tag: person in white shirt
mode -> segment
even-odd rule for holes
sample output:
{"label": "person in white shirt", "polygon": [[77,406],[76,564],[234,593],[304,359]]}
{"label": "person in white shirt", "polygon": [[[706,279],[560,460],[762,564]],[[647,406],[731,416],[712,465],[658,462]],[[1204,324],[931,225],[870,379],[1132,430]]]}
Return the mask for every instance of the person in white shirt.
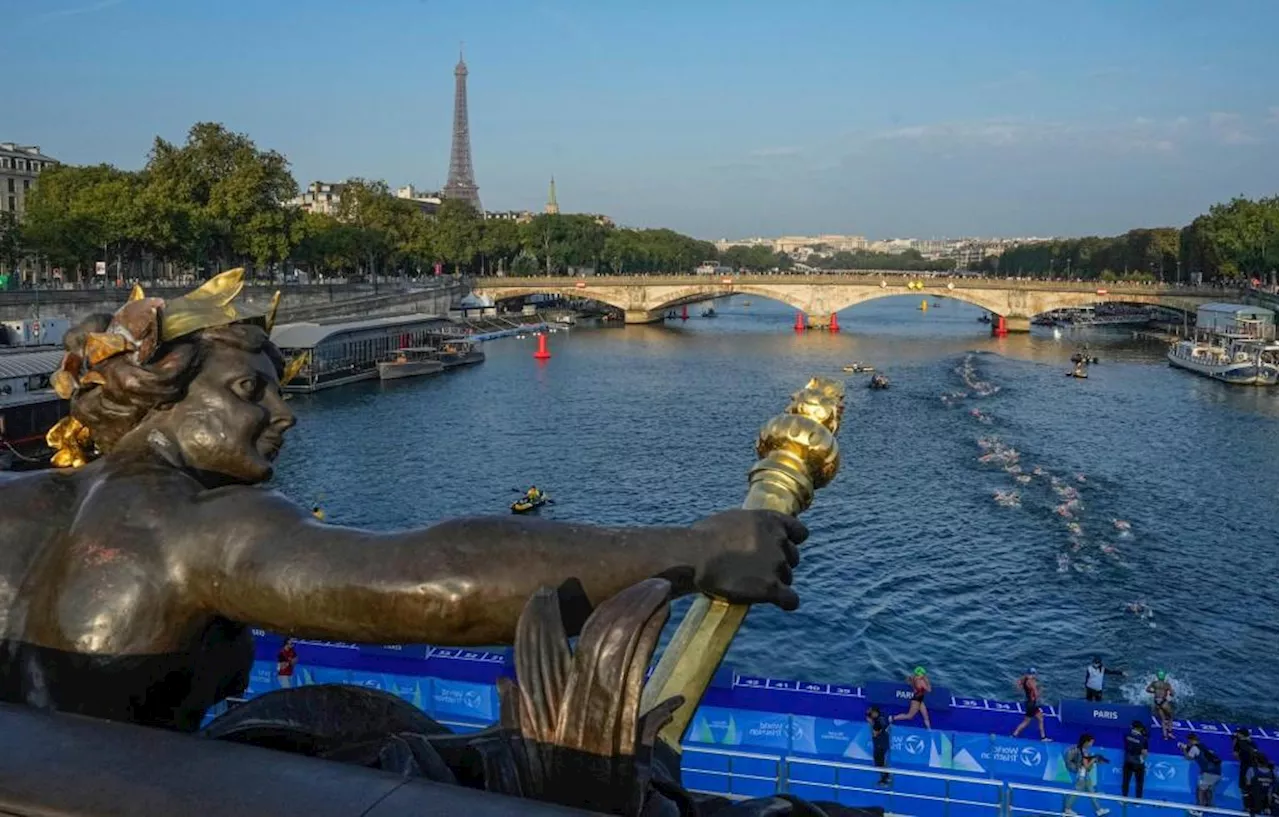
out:
{"label": "person in white shirt", "polygon": [[1124,677],[1123,671],[1103,666],[1102,657],[1095,655],[1091,664],[1086,667],[1085,686],[1085,696],[1087,701],[1103,701],[1103,691],[1105,683],[1105,676],[1110,675]]}

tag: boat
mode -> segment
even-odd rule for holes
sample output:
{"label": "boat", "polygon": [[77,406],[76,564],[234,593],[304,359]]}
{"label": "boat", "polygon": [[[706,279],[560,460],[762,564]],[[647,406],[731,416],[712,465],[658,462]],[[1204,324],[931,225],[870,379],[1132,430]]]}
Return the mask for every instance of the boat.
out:
{"label": "boat", "polygon": [[406,347],[388,355],[387,359],[377,363],[379,379],[385,381],[441,373],[445,367],[443,363],[437,356],[437,350],[430,347]]}
{"label": "boat", "polygon": [[714,308],[708,308],[701,313],[701,317],[706,318],[714,318],[718,316]]}
{"label": "boat", "polygon": [[1280,347],[1275,341],[1267,341],[1248,335],[1223,334],[1210,336],[1207,340],[1196,339],[1179,341],[1171,346],[1167,354],[1169,364],[1230,384],[1264,386],[1275,385],[1279,382],[1277,364]]}
{"label": "boat", "polygon": [[745,300],[741,303],[743,307],[748,307],[752,305],[752,302],[749,300]]}
{"label": "boat", "polygon": [[978,322],[986,324],[991,324],[992,320],[989,314],[984,313],[977,318]]}
{"label": "boat", "polygon": [[537,499],[531,500],[525,495],[511,504],[511,512],[514,514],[520,514],[529,513],[536,510],[549,502],[545,493],[539,495]]}
{"label": "boat", "polygon": [[877,390],[881,390],[889,388],[889,381],[887,377],[882,374],[874,374],[869,382],[869,388]]}
{"label": "boat", "polygon": [[1073,370],[1063,373],[1068,377],[1083,379],[1087,379],[1088,377],[1087,368],[1082,365],[1077,365]]}
{"label": "boat", "polygon": [[436,353],[445,370],[461,366],[481,363],[486,359],[483,351],[479,350],[473,342],[461,339],[445,341]]}
{"label": "boat", "polygon": [[869,373],[875,371],[874,367],[860,362],[854,362],[844,366],[843,371],[847,373]]}

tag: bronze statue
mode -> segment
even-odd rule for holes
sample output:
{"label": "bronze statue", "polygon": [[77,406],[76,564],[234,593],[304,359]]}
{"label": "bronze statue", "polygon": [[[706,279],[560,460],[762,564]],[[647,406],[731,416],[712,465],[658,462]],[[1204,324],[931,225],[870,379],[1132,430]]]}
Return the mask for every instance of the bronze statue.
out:
{"label": "bronze statue", "polygon": [[63,369],[54,375],[55,388],[71,399],[71,416],[49,432],[60,470],[0,477],[0,699],[41,707],[192,731],[210,704],[243,690],[253,658],[251,624],[298,637],[380,643],[491,644],[511,641],[524,604],[541,587],[557,588],[568,633],[576,633],[592,606],[647,578],[662,577],[677,595],[698,591],[736,604],[770,602],[790,611],[799,603],[790,581],[806,528],[786,513],[731,510],[682,528],[608,528],[512,517],[455,519],[426,529],[381,533],[320,523],[304,508],[263,487],[294,418],[280,391],[286,363],[268,337],[275,313],[245,314],[236,303],[242,271],[225,272],[189,295],[166,302],[140,292],[113,316],[94,316],[68,335]]}

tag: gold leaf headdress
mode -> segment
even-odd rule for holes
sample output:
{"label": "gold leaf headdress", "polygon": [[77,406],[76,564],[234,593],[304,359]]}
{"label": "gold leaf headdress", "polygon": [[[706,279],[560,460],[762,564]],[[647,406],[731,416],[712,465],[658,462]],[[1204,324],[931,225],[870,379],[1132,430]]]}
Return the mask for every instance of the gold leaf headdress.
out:
{"label": "gold leaf headdress", "polygon": [[[244,287],[244,268],[235,268],[215,276],[194,291],[168,301],[147,297],[140,284],[134,285],[127,303],[117,311],[104,331],[88,333],[82,349],[66,351],[58,371],[51,376],[51,384],[59,396],[66,399],[105,382],[102,374],[94,369],[99,363],[121,354],[128,354],[136,365],[146,364],[163,344],[205,329],[237,323],[251,323],[262,326],[269,334],[274,325],[281,294],[277,290],[266,311],[254,311],[234,302]],[[52,464],[61,467],[78,467],[88,461],[84,450],[90,441],[90,430],[73,417],[66,417],[46,434],[46,443],[56,451]]]}

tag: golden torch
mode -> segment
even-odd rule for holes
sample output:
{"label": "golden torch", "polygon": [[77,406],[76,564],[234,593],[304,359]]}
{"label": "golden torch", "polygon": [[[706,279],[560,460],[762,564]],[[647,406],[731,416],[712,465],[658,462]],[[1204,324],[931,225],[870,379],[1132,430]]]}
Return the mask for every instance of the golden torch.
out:
{"label": "golden torch", "polygon": [[[794,396],[784,412],[768,421],[761,429],[755,450],[760,459],[749,472],[749,487],[742,508],[777,511],[796,516],[811,505],[815,490],[831,482],[840,466],[836,435],[843,411],[844,384],[828,378],[815,377]],[[749,607],[704,596],[696,598],[677,630],[644,689],[642,712],[673,696],[683,696],[683,703],[660,733],[660,738],[679,753],[680,741],[706,689],[744,619]]]}

